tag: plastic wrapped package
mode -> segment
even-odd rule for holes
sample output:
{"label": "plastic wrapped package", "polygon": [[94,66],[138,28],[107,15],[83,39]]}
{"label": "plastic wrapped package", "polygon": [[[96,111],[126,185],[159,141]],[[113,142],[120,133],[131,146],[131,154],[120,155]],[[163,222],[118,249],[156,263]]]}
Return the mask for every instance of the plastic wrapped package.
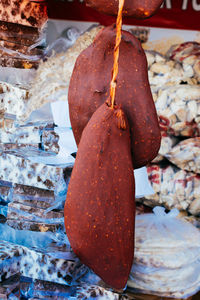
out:
{"label": "plastic wrapped package", "polygon": [[1,67],[19,68],[22,69],[37,69],[39,65],[40,61],[40,57],[36,57],[36,61],[35,59],[30,59],[22,58],[7,56],[6,57],[5,55],[0,57],[0,63]]}
{"label": "plastic wrapped package", "polygon": [[17,275],[12,276],[8,279],[7,279],[2,282],[0,282],[0,299],[8,299],[15,300],[19,299],[20,295],[20,274],[15,274]]}
{"label": "plastic wrapped package", "polygon": [[0,20],[5,22],[9,22],[33,27],[42,28],[45,24],[46,23],[48,18],[47,13],[47,4],[44,2],[36,3],[38,2],[32,2],[28,0],[21,0],[20,2],[17,0],[12,0],[8,2],[3,1],[0,5]]}
{"label": "plastic wrapped package", "polygon": [[42,132],[41,141],[41,146],[43,150],[47,151],[51,151],[55,153],[59,153],[59,148],[60,150],[59,143],[59,134],[53,130],[46,130]]}
{"label": "plastic wrapped package", "polygon": [[21,275],[35,279],[45,280],[59,283],[67,285],[70,285],[78,280],[88,272],[88,268],[81,264],[77,257],[72,253],[67,238],[64,233],[57,234],[49,232],[32,232],[24,230],[22,236],[21,231],[13,229],[5,224],[0,224],[0,228],[1,238],[5,241],[0,243],[4,247],[1,251],[0,261],[2,273],[1,271],[0,277],[7,278],[16,273],[21,273]]}
{"label": "plastic wrapped package", "polygon": [[171,85],[178,84],[181,82],[189,83],[190,84],[194,84],[198,82],[193,78],[191,73],[186,70],[185,71],[180,63],[166,57],[158,52],[154,51],[146,50],[145,53],[147,58],[148,66],[148,75],[150,84],[152,87],[156,87],[158,90],[163,85]]}
{"label": "plastic wrapped package", "polygon": [[46,41],[46,26],[41,29],[36,27],[22,25],[20,24],[12,23],[8,22],[0,21],[0,40],[5,41],[12,43],[14,43],[20,46],[21,45],[30,46],[34,48],[37,46],[40,46],[45,45]]}
{"label": "plastic wrapped package", "polygon": [[82,34],[77,40],[73,46],[64,52],[60,53],[56,53],[50,57],[44,62],[40,64],[35,77],[32,83],[31,92],[31,97],[25,114],[24,115],[25,120],[28,118],[32,111],[38,109],[47,103],[57,101],[67,101],[67,91],[72,72],[77,58],[82,50],[86,49],[93,41],[95,37],[102,27],[98,26]]}
{"label": "plastic wrapped package", "polygon": [[129,299],[133,300],[133,298],[130,298],[124,294],[120,294],[116,292],[112,291],[108,288],[102,287],[97,285],[87,284],[83,282],[79,283],[76,285],[68,286],[56,283],[48,282],[49,281],[33,280],[26,277],[22,277],[20,284],[21,295],[29,299],[52,299],[57,300],[62,298],[63,299],[73,300],[78,299],[91,299],[114,300],[122,300]]}
{"label": "plastic wrapped package", "polygon": [[129,296],[124,293],[118,293],[107,288],[96,285],[86,284],[82,283],[82,285],[78,286],[77,285],[76,294],[76,299],[80,299],[78,300],[85,299],[92,299],[92,298],[96,299],[109,300],[130,300],[134,298],[129,298]]}
{"label": "plastic wrapped package", "polygon": [[22,69],[21,68],[5,67],[0,66],[0,81],[16,85],[16,84],[19,85],[25,86],[26,85],[30,86],[30,85],[35,77],[36,75],[36,69],[32,68],[30,69],[26,68]]}
{"label": "plastic wrapped package", "polygon": [[22,296],[26,299],[54,299],[56,300],[60,298],[58,297],[62,297],[62,299],[69,299],[73,292],[73,288],[70,286],[64,285],[57,283],[53,283],[48,281],[44,281],[36,279],[29,278],[27,277],[21,276],[20,283],[20,290],[21,296]]}
{"label": "plastic wrapped package", "polygon": [[[6,241],[6,242],[1,240],[0,243],[0,271],[1,269],[0,276],[0,282],[1,282],[11,277],[12,276],[20,273],[20,263],[23,252],[22,248],[12,243]],[[0,224],[0,226],[4,226],[2,225]]]}
{"label": "plastic wrapped package", "polygon": [[6,82],[0,82],[0,98],[1,102],[0,105],[0,109],[4,111],[5,113],[14,115],[18,118],[20,118],[26,110],[26,106],[29,99],[29,91],[27,87],[23,87],[18,85],[13,85]]}
{"label": "plastic wrapped package", "polygon": [[36,48],[37,45],[32,44],[31,46],[22,45],[7,41],[0,40],[0,52],[1,56],[8,56],[18,58],[16,57],[27,59],[37,60],[41,58],[44,54],[44,49],[40,48]]}
{"label": "plastic wrapped package", "polygon": [[161,143],[159,151],[157,157],[151,162],[153,163],[157,163],[163,160],[168,153],[169,153],[173,146],[175,146],[179,141],[178,137],[172,136],[173,135],[168,135],[165,131],[161,132]]}
{"label": "plastic wrapped package", "polygon": [[69,176],[69,172],[74,164],[71,161],[68,163],[60,165],[46,164],[45,161],[49,156],[52,157],[52,154],[48,154],[47,152],[35,149],[36,148],[27,148],[22,150],[18,149],[13,149],[8,151],[0,152],[0,166],[1,164],[0,179],[19,184],[31,186],[54,191],[58,194],[62,194],[66,192],[67,186],[67,180]]}
{"label": "plastic wrapped package", "polygon": [[169,134],[176,136],[194,137],[200,135],[200,85],[180,85],[168,86],[162,87],[157,93],[157,95],[154,94],[154,98],[157,112],[159,119],[161,129],[165,131]]}
{"label": "plastic wrapped package", "polygon": [[[199,215],[200,211],[200,176],[192,172],[185,171],[180,169],[173,165],[168,165],[162,167],[158,165],[153,164],[147,167],[148,176],[152,187],[155,192],[155,194],[149,196],[145,196],[141,200],[145,204],[149,206],[162,205],[168,209],[175,208],[179,209],[180,211],[185,210],[189,212],[194,215]],[[136,200],[140,201],[139,199]]]}
{"label": "plastic wrapped package", "polygon": [[147,214],[136,216],[136,229],[135,260],[133,265],[128,283],[128,287],[132,288],[142,293],[149,294],[154,294],[163,297],[183,298],[184,299],[196,293],[200,288],[200,277],[199,273],[200,267],[200,233],[198,229],[188,222],[177,218],[179,212],[176,208],[167,214],[162,206],[153,208],[154,214]]}
{"label": "plastic wrapped package", "polygon": [[172,162],[174,164],[180,168],[184,170],[189,171],[200,174],[200,137],[195,137],[197,138],[190,138],[183,141],[182,141],[175,146],[167,153],[166,154],[166,158]]}
{"label": "plastic wrapped package", "polygon": [[168,50],[167,55],[167,56],[176,61],[181,63],[182,65],[184,70],[189,73],[199,82],[200,82],[200,43],[193,41],[189,41],[191,42],[186,42],[179,44],[174,45]]}
{"label": "plastic wrapped package", "polygon": [[48,152],[53,154],[58,153],[60,148],[58,143],[60,137],[58,133],[54,131],[54,126],[52,123],[52,128],[48,128],[49,125],[45,123],[44,124],[30,123],[28,124],[19,126],[19,125],[14,126],[10,129],[6,128],[0,128],[0,147],[3,151],[16,148],[27,148],[34,147],[38,149],[41,149]]}
{"label": "plastic wrapped package", "polygon": [[66,251],[60,254],[59,251],[53,253],[49,253],[48,249],[44,252],[35,249],[31,249],[23,247],[25,253],[22,258],[21,263],[21,273],[23,276],[46,281],[49,281],[66,285],[71,285],[82,277],[88,270],[88,268],[81,264],[79,260],[68,252],[68,256]]}
{"label": "plastic wrapped package", "polygon": [[11,198],[11,194],[12,184],[5,181],[0,180],[0,203],[3,204],[7,204],[9,203]]}

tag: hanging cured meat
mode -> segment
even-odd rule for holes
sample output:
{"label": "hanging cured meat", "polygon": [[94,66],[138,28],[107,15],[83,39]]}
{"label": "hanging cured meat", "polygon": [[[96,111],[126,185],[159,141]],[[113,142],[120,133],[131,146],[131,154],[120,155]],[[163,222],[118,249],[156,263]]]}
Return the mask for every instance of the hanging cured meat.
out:
{"label": "hanging cured meat", "polygon": [[[121,106],[127,116],[129,122],[131,133],[131,142],[133,162],[134,168],[144,166],[156,156],[160,146],[160,133],[157,116],[154,103],[152,97],[148,79],[146,56],[139,41],[133,35],[126,31],[122,31],[122,39],[119,48],[120,53],[119,58],[119,72],[117,78],[117,83],[115,99],[115,103]],[[96,110],[109,96],[109,92],[111,76],[113,64],[113,56],[115,44],[116,30],[114,25],[102,30],[98,35],[92,45],[82,52],[77,59],[70,82],[68,98],[69,104],[70,118],[75,139],[77,144],[79,144],[82,132],[92,115]]]}
{"label": "hanging cured meat", "polygon": [[[124,8],[123,11],[123,15],[125,16],[129,16],[140,19],[145,19],[153,15],[158,9],[161,5],[163,1],[164,0],[125,0]],[[118,0],[85,0],[87,5],[103,13],[113,15],[117,15],[118,9]]]}
{"label": "hanging cured meat", "polygon": [[84,130],[80,142],[74,167],[68,189],[67,199],[65,205],[65,222],[66,232],[73,250],[84,264],[88,266],[108,284],[115,288],[120,289],[125,287],[133,261],[134,247],[134,219],[135,215],[134,192],[134,179],[130,147],[130,135],[128,122],[122,110],[116,107],[112,108],[106,104],[102,104],[93,115]]}

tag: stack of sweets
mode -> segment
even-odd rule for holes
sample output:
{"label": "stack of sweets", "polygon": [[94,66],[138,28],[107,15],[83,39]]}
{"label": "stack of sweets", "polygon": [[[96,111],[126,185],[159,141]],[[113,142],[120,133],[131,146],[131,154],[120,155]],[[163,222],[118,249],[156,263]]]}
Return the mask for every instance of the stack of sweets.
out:
{"label": "stack of sweets", "polygon": [[47,16],[47,4],[43,1],[38,2],[26,0],[19,1],[17,0],[13,0],[9,1],[2,1],[0,8],[0,50],[1,56],[0,63],[1,67],[17,68],[22,69],[28,69],[37,68],[39,62],[43,55],[43,51],[37,46],[42,46],[44,42],[44,32],[48,17]]}
{"label": "stack of sweets", "polygon": [[162,139],[159,154],[147,168],[150,182],[156,194],[148,196],[137,200],[151,207],[161,205],[169,209],[174,207],[187,214],[195,216],[200,216],[200,207],[199,203],[200,197],[200,171],[198,166],[200,158],[199,145],[200,147],[200,87],[199,83],[200,65],[199,54],[200,48],[200,44],[196,42],[189,42],[172,46],[167,52],[165,56],[155,52],[146,51],[149,68],[149,78],[162,133]]}
{"label": "stack of sweets", "polygon": [[11,243],[0,241],[0,271],[1,269],[0,276],[0,299],[19,299],[20,295],[20,264],[21,258],[23,254],[23,249]]}
{"label": "stack of sweets", "polygon": [[[1,237],[4,241],[5,252],[9,253],[9,245],[10,241],[23,248],[23,254],[20,258],[18,273],[28,278],[51,281],[62,284],[69,285],[71,281],[80,277],[87,271],[71,253],[70,247],[67,243],[64,231],[64,220],[63,211],[68,183],[73,165],[73,158],[65,163],[55,163],[56,156],[59,151],[59,137],[51,118],[46,121],[34,121],[23,123],[22,117],[25,113],[30,99],[30,88],[32,76],[34,76],[37,68],[44,55],[45,37],[45,30],[47,22],[47,3],[43,1],[12,0],[4,1],[0,4],[0,114],[0,163],[1,167],[0,176],[0,225]],[[6,297],[6,287],[1,293]],[[0,263],[4,262],[3,255],[0,259]],[[2,277],[2,282],[9,277]]]}

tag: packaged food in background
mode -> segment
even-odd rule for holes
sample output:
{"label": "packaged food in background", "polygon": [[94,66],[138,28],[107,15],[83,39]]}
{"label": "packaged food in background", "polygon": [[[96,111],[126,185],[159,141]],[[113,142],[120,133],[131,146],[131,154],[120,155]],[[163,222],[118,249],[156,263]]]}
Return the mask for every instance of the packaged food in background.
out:
{"label": "packaged food in background", "polygon": [[88,47],[93,41],[98,32],[101,30],[102,26],[95,26],[81,35],[76,41],[74,45],[70,48],[64,52],[60,53],[56,53],[40,64],[35,76],[34,80],[32,82],[32,86],[30,91],[31,97],[26,113],[24,115],[24,121],[28,118],[32,111],[38,109],[44,105],[44,104],[60,100],[61,101],[67,101],[67,91],[69,83],[74,66],[75,62],[81,51]]}
{"label": "packaged food in background", "polygon": [[46,23],[48,18],[47,13],[47,3],[43,2],[38,3],[27,0],[21,0],[20,2],[17,0],[12,0],[8,2],[2,2],[0,5],[0,20],[5,22],[9,22],[33,27],[42,28],[45,24]]}
{"label": "packaged food in background", "polygon": [[29,86],[29,88],[36,74],[36,69],[32,68],[31,69],[23,68],[4,67],[0,66],[0,81],[16,85]]}
{"label": "packaged food in background", "polygon": [[155,194],[151,195],[144,196],[144,198],[138,199],[136,200],[153,207],[157,205],[161,205],[169,209],[176,208],[182,211],[187,211],[194,215],[199,215],[200,211],[199,199],[200,191],[200,175],[180,169],[173,165],[166,164],[162,166],[157,164],[153,164],[147,167],[148,177]]}
{"label": "packaged food in background", "polygon": [[177,218],[179,211],[173,208],[168,214],[163,207],[155,207],[152,214],[145,214],[136,216],[136,229],[135,252],[135,259],[129,279],[128,284],[128,289],[141,293],[157,295],[161,297],[184,298],[190,297],[199,291],[200,275],[199,277],[200,259],[199,249],[200,245],[200,233],[198,229],[187,221]]}
{"label": "packaged food in background", "polygon": [[163,85],[171,85],[178,84],[182,82],[189,84],[195,84],[198,82],[192,76],[190,72],[187,72],[187,70],[184,70],[181,64],[163,55],[158,52],[149,50],[146,50],[145,53],[147,58],[148,68],[148,73],[150,85],[157,88],[159,90],[162,86]]}
{"label": "packaged food in background", "polygon": [[46,30],[47,28],[46,23],[43,28],[39,28],[15,23],[9,22],[0,21],[0,40],[5,41],[19,45],[29,46],[33,46],[34,48],[38,46],[44,46],[46,43]]}
{"label": "packaged food in background", "polygon": [[46,163],[46,159],[50,156],[52,157],[52,153],[48,153],[44,151],[33,148],[27,148],[25,149],[14,149],[6,151],[0,151],[0,163],[1,167],[0,176],[2,180],[8,181],[13,183],[31,186],[49,190],[56,191],[60,194],[65,193],[67,189],[67,179],[69,175],[67,171],[72,169],[73,163],[71,162],[65,164],[59,165],[54,164]]}
{"label": "packaged food in background", "polygon": [[178,84],[180,85],[168,86],[164,86],[154,95],[154,99],[161,129],[165,131],[169,134],[176,136],[194,137],[200,135],[200,86],[198,85]]}
{"label": "packaged food in background", "polygon": [[200,137],[195,137],[197,138],[189,138],[184,140],[180,142],[175,146],[165,155],[167,159],[181,169],[188,171],[189,171],[200,174]]}
{"label": "packaged food in background", "polygon": [[[12,243],[5,241],[0,240],[0,265],[1,269],[0,278],[0,283],[10,278],[15,275],[19,275],[20,273],[20,263],[23,252],[22,248]],[[1,223],[0,226],[3,226]]]}
{"label": "packaged food in background", "polygon": [[183,68],[186,72],[191,74],[192,77],[196,78],[197,81],[200,82],[200,43],[199,43],[195,41],[190,41],[179,44],[176,44],[171,47],[166,54],[169,58],[182,64]]}
{"label": "packaged food in background", "polygon": [[165,159],[166,154],[168,154],[172,148],[174,146],[179,142],[179,138],[171,135],[168,135],[166,132],[162,131],[161,134],[161,144],[157,157],[151,162],[154,163],[158,163]]}

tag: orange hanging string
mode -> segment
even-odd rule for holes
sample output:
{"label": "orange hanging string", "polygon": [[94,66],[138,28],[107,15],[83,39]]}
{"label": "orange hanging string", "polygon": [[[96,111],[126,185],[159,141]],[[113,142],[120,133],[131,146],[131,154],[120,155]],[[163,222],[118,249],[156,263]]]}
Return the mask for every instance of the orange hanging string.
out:
{"label": "orange hanging string", "polygon": [[116,36],[114,52],[114,61],[112,73],[112,79],[110,85],[110,96],[111,108],[114,108],[115,96],[117,81],[118,69],[119,51],[119,46],[121,41],[121,37],[122,19],[122,13],[124,5],[124,1],[126,0],[119,0],[119,5],[117,18],[116,23]]}

